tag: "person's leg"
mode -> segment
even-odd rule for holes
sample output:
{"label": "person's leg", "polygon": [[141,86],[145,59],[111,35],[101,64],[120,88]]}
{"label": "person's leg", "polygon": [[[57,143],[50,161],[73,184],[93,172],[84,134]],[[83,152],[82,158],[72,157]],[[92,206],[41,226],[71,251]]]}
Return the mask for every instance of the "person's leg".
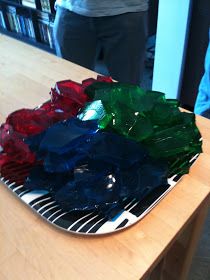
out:
{"label": "person's leg", "polygon": [[96,35],[93,23],[91,18],[79,15],[62,8],[57,7],[56,16],[54,24],[54,34],[55,42],[56,54],[61,57],[75,63],[87,68],[92,69],[94,68],[95,59],[96,51]]}
{"label": "person's leg", "polygon": [[98,29],[98,37],[102,43],[104,51],[104,60],[113,79],[121,82],[128,83],[137,84],[139,85],[142,77],[145,55],[145,48],[147,36],[147,12],[139,12],[135,13],[128,13],[120,15],[108,17],[104,17],[98,20],[100,23]]}

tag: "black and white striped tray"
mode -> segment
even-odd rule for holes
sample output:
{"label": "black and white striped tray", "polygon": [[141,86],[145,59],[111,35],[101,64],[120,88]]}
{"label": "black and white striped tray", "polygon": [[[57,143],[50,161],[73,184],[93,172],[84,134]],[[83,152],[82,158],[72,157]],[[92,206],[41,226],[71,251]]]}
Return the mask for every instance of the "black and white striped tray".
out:
{"label": "black and white striped tray", "polygon": [[[156,206],[159,202],[177,183],[181,178],[181,176],[175,175],[168,179],[168,186],[160,187],[151,193],[141,201],[125,199],[124,202],[124,210],[119,213],[111,220],[109,220],[104,216],[96,211],[77,211],[65,212],[56,202],[52,197],[50,193],[44,190],[37,190],[31,191],[27,189],[21,184],[16,182],[8,176],[5,178],[0,175],[0,180],[22,201],[48,222],[66,231],[78,234],[91,235],[95,235],[111,233],[124,229],[134,224],[140,220]],[[195,161],[198,156],[198,154],[191,159],[191,165]],[[13,167],[13,175],[15,171]],[[20,172],[19,168],[18,172]]]}

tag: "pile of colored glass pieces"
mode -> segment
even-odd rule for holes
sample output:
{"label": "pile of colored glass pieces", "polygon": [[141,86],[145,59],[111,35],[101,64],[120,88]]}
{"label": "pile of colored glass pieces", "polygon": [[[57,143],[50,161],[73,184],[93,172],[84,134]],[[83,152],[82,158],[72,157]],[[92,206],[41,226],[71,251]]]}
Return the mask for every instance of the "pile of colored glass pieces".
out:
{"label": "pile of colored glass pieces", "polygon": [[32,110],[24,109],[15,112],[8,116],[5,123],[0,127],[0,164],[2,176],[8,163],[14,163],[20,165],[26,163],[30,165],[30,173],[25,175],[24,184],[28,189],[47,189],[63,208],[68,211],[91,210],[97,209],[109,217],[115,215],[122,207],[124,198],[135,198],[140,201],[147,195],[161,186],[166,185],[169,177],[176,174],[184,174],[189,171],[190,159],[196,154],[201,152],[200,134],[195,124],[195,115],[190,113],[180,112],[177,100],[166,100],[163,93],[151,91],[145,91],[137,86],[112,82],[110,78],[100,76],[96,79],[87,79],[80,84],[69,80],[56,83],[56,87],[51,90],[51,100]]}

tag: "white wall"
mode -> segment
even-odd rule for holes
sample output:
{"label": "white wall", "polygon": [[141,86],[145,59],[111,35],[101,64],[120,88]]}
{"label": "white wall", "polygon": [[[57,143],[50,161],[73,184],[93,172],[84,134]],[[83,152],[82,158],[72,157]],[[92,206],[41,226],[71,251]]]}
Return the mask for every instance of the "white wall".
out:
{"label": "white wall", "polygon": [[188,24],[188,20],[190,17],[190,4],[191,0],[159,0],[157,31],[156,42],[155,55],[152,90],[160,91],[165,93],[167,98],[177,98],[179,94],[180,83],[182,75],[184,56],[185,58],[185,44],[187,37]]}

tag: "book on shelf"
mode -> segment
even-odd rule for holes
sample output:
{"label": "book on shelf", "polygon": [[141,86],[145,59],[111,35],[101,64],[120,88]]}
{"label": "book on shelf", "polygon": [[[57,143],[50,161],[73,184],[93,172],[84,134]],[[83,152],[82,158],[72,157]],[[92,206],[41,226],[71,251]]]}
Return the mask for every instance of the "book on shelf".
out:
{"label": "book on shelf", "polygon": [[35,0],[22,0],[22,5],[28,7],[36,9],[36,5]]}
{"label": "book on shelf", "polygon": [[40,37],[41,42],[42,42],[50,46],[50,48],[54,49],[54,43],[53,30],[54,18],[50,15],[46,13],[39,11],[37,13],[37,18],[39,31]]}
{"label": "book on shelf", "polygon": [[26,36],[30,38],[35,39],[35,34],[33,24],[32,19],[28,17],[25,17],[24,20],[26,28]]}
{"label": "book on shelf", "polygon": [[50,47],[51,49],[55,49],[54,37],[53,33],[54,19],[51,21],[50,21],[48,30],[49,34],[49,41]]}
{"label": "book on shelf", "polygon": [[21,10],[19,10],[17,14],[17,8],[13,6],[7,6],[6,8],[7,12],[6,12],[8,19],[10,30],[13,32],[18,33],[24,36],[34,39],[36,38],[32,19],[30,17],[27,11]]}
{"label": "book on shelf", "polygon": [[25,21],[25,18],[21,15],[19,15],[19,20],[22,32],[22,33],[24,36],[28,36],[27,29]]}
{"label": "book on shelf", "polygon": [[16,8],[13,6],[7,6],[6,8],[7,12],[6,12],[9,24],[10,30],[14,32],[18,32],[17,25],[16,12]]}
{"label": "book on shelf", "polygon": [[40,0],[41,8],[43,12],[46,12],[51,13],[52,12],[51,9],[50,0]]}
{"label": "book on shelf", "polygon": [[0,28],[6,29],[6,25],[3,12],[0,8]]}

